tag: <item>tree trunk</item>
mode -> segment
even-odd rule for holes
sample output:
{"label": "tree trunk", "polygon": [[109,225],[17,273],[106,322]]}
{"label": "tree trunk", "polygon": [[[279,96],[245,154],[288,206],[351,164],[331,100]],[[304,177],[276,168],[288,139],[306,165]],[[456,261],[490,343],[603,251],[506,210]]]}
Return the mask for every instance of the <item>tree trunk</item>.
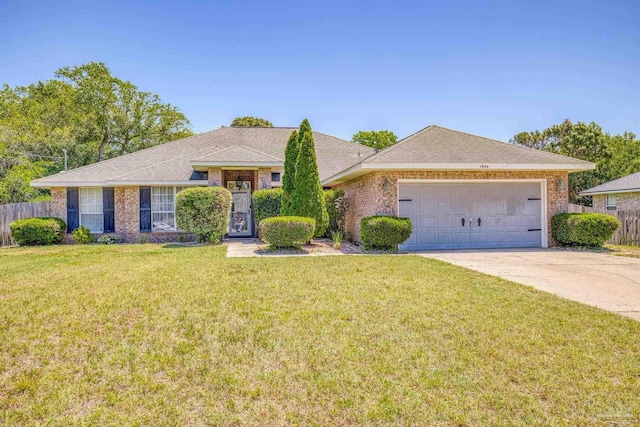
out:
{"label": "tree trunk", "polygon": [[108,142],[108,134],[109,133],[105,132],[102,140],[99,147],[98,157],[98,161],[100,161],[104,160],[104,151],[106,146]]}

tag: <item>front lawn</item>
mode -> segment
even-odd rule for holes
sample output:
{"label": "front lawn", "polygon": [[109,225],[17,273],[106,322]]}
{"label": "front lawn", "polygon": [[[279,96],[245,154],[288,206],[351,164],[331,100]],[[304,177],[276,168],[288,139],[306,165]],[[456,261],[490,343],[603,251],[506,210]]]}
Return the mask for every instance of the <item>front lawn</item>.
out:
{"label": "front lawn", "polygon": [[612,419],[629,425],[640,418],[640,323],[496,278],[416,256],[363,256],[226,259],[224,247],[164,247],[160,245],[96,245],[0,250],[0,425],[297,425],[598,425]]}

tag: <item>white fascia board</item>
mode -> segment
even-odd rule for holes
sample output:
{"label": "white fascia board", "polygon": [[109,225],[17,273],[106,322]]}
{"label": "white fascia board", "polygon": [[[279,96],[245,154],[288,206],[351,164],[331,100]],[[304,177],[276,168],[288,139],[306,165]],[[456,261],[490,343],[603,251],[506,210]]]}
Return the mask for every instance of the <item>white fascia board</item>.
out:
{"label": "white fascia board", "polygon": [[47,182],[45,183],[31,182],[31,186],[41,188],[66,187],[111,187],[134,186],[197,186],[208,185],[208,180],[173,180],[171,181],[102,181],[80,182]]}
{"label": "white fascia board", "polygon": [[363,169],[363,164],[359,163],[343,171],[324,180],[320,183],[324,186],[334,182],[334,181],[338,181],[342,178],[346,177]]}
{"label": "white fascia board", "polygon": [[636,192],[640,192],[640,188],[630,188],[632,189],[614,190],[608,190],[591,192],[587,191],[579,192],[578,195],[583,196],[602,195],[609,194],[630,193]]}
{"label": "white fascia board", "polygon": [[587,163],[583,165],[573,164],[511,164],[471,163],[363,163],[363,169],[372,170],[478,170],[482,171],[499,170],[553,170],[574,171],[593,170],[597,166],[593,163]]}
{"label": "white fascia board", "polygon": [[283,162],[276,161],[268,162],[233,162],[203,161],[191,161],[190,163],[192,167],[257,167],[271,167],[284,166]]}

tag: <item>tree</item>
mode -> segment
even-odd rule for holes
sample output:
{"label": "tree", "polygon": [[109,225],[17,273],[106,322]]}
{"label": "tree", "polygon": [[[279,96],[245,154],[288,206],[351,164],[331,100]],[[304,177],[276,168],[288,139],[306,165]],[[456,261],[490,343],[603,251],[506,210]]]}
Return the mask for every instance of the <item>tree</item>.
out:
{"label": "tree", "polygon": [[[329,220],[327,211],[324,201],[323,193],[318,170],[313,135],[311,131],[305,131],[300,143],[296,164],[295,183],[293,193],[291,194],[289,212],[287,215],[313,218],[316,222],[314,236],[319,237],[323,235],[328,225]],[[301,131],[306,127],[300,126]]]}
{"label": "tree", "polygon": [[74,103],[83,116],[90,119],[85,125],[85,138],[97,145],[97,161],[146,148],[166,142],[192,135],[187,118],[170,104],[162,103],[158,95],[141,91],[131,82],[114,77],[104,63],[90,63],[81,66],[60,68],[56,73],[56,77],[69,84],[74,90]]}
{"label": "tree", "polygon": [[289,201],[295,185],[295,169],[298,153],[298,132],[294,129],[289,138],[285,150],[285,158],[283,178],[282,179],[283,183],[282,187],[283,193],[282,200],[281,215],[285,216],[289,215],[290,206]]}
{"label": "tree", "polygon": [[[5,183],[4,192],[9,191],[9,200],[25,201],[30,197],[15,184],[16,177],[38,177],[61,171],[63,167],[63,149],[67,150],[69,167],[74,168],[191,135],[188,119],[176,108],[161,101],[158,95],[140,90],[133,84],[113,76],[104,63],[92,63],[76,67],[65,67],[58,70],[53,79],[25,86],[11,87],[4,85],[0,90],[0,182]],[[6,177],[14,167],[20,167],[11,176],[12,185],[7,185]],[[36,163],[41,169],[33,169]]]}
{"label": "tree", "polygon": [[230,126],[235,127],[273,127],[273,124],[269,121],[265,119],[249,116],[245,116],[241,117],[236,117],[232,122]]}
{"label": "tree", "polygon": [[382,150],[396,143],[397,141],[397,136],[393,132],[386,130],[379,131],[360,131],[353,135],[352,142],[364,145],[378,150]]}
{"label": "tree", "polygon": [[567,119],[562,124],[552,126],[542,131],[524,132],[515,135],[510,142],[531,148],[543,150],[596,163],[596,170],[569,174],[569,199],[571,203],[586,203],[577,193],[583,190],[600,184],[615,178],[608,172],[613,153],[612,149],[611,136],[605,133],[600,126],[593,122],[589,124],[581,122],[573,123]]}

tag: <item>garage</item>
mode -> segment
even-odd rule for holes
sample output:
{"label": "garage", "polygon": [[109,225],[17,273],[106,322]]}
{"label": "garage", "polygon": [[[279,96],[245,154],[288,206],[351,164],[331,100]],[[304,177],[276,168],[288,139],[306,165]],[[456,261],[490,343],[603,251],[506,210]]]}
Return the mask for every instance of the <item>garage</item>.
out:
{"label": "garage", "polygon": [[411,218],[413,225],[413,232],[410,238],[399,248],[403,250],[426,250],[546,247],[546,219],[544,213],[544,182],[539,180],[501,181],[408,181],[399,180],[398,185],[398,216]]}

